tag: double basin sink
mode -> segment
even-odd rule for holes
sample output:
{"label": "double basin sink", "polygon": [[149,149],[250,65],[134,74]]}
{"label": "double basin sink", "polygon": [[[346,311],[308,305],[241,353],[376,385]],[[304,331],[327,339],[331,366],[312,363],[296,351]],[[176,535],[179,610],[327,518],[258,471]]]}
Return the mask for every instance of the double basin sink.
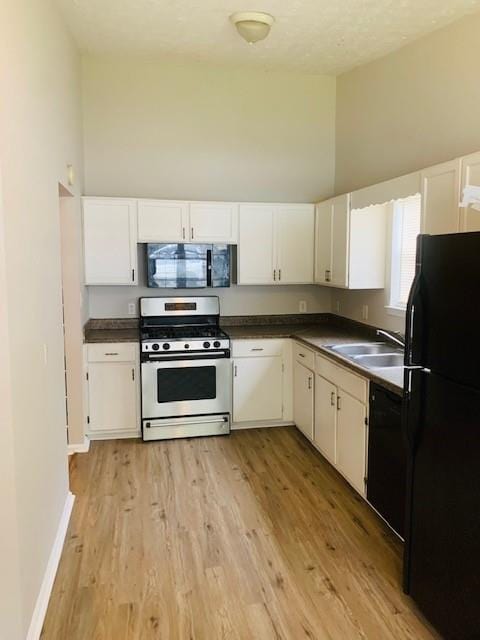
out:
{"label": "double basin sink", "polygon": [[403,367],[404,361],[404,351],[386,342],[378,342],[374,343],[363,343],[353,344],[333,345],[329,347],[332,351],[349,359],[361,366],[371,369],[390,369]]}

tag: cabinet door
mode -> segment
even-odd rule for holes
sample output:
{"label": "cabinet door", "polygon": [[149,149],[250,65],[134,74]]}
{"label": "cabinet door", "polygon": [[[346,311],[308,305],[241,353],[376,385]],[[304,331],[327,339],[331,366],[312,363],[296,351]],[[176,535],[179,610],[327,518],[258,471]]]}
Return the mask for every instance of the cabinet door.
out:
{"label": "cabinet door", "polygon": [[315,235],[316,239],[315,248],[315,282],[323,284],[328,284],[331,278],[332,262],[332,201],[328,200],[317,205],[316,210],[316,226]]}
{"label": "cabinet door", "polygon": [[191,242],[231,243],[236,243],[237,239],[238,213],[238,205],[233,203],[208,202],[204,203],[190,203],[190,225],[189,232]]}
{"label": "cabinet door", "polygon": [[234,370],[233,411],[235,422],[254,421],[279,420],[283,418],[282,363],[282,358],[277,356],[255,357],[237,358],[234,362]]}
{"label": "cabinet door", "polygon": [[[461,158],[462,166],[461,197],[463,197],[463,189],[467,186],[480,186],[480,152]],[[461,230],[466,232],[473,231],[480,231],[480,211],[470,207],[461,209]]]}
{"label": "cabinet door", "polygon": [[296,362],[294,366],[294,421],[299,429],[311,440],[313,440],[314,414],[314,374],[307,368]]}
{"label": "cabinet door", "polygon": [[321,376],[316,375],[315,380],[315,417],[314,440],[323,454],[332,464],[336,464],[336,426],[337,404],[337,393],[336,386],[331,383]]}
{"label": "cabinet door", "polygon": [[278,282],[287,284],[313,283],[314,259],[314,206],[305,205],[301,206],[281,206],[276,209],[276,232],[277,254]]}
{"label": "cabinet door", "polygon": [[181,242],[187,240],[188,215],[188,203],[179,201],[145,200],[138,200],[138,242]]}
{"label": "cabinet door", "polygon": [[457,159],[427,169],[421,172],[422,218],[422,233],[435,234],[455,233],[459,231],[460,176],[461,172],[461,160]]}
{"label": "cabinet door", "polygon": [[238,274],[238,284],[270,284],[276,281],[276,256],[274,250],[274,224],[275,216],[274,207],[265,205],[240,205],[239,220],[239,244],[238,253],[239,257]]}
{"label": "cabinet door", "polygon": [[90,419],[89,430],[92,434],[100,432],[110,432],[133,431],[138,430],[137,415],[137,389],[135,379],[135,363],[123,362],[89,362],[88,369],[89,415]]}
{"label": "cabinet door", "polygon": [[83,198],[83,207],[85,280],[86,285],[129,285],[136,284],[137,270],[137,240],[136,201],[131,199]]}
{"label": "cabinet door", "polygon": [[349,247],[349,227],[350,205],[350,195],[346,194],[337,197],[332,200],[332,253],[331,282],[334,286],[343,287],[348,287],[348,269]]}
{"label": "cabinet door", "polygon": [[365,484],[364,480],[366,471],[366,458],[365,454],[366,446],[366,406],[338,388],[337,397],[337,410],[336,459],[338,469],[352,485],[356,489],[363,495],[365,494]]}

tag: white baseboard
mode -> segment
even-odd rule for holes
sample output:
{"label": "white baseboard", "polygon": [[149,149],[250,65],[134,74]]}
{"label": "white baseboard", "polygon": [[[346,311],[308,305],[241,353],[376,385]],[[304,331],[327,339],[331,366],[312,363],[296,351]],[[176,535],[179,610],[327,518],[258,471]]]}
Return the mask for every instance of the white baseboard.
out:
{"label": "white baseboard", "polygon": [[28,632],[26,640],[39,640],[48,606],[49,601],[54,582],[60,559],[75,498],[73,494],[69,492],[66,499],[64,507],[46,569],[37,599]]}
{"label": "white baseboard", "polygon": [[262,428],[266,428],[286,426],[295,426],[295,423],[290,421],[269,421],[265,422],[248,422],[232,423],[231,430],[241,430]]}
{"label": "white baseboard", "polygon": [[85,435],[84,442],[80,444],[69,444],[67,448],[68,454],[69,456],[74,454],[77,453],[86,453],[89,451],[90,445],[90,439],[86,436]]}
{"label": "white baseboard", "polygon": [[132,430],[115,430],[103,432],[101,431],[93,433],[94,432],[90,432],[88,436],[90,440],[102,440],[125,439],[130,439],[137,438],[137,439],[141,437],[141,433],[137,428]]}

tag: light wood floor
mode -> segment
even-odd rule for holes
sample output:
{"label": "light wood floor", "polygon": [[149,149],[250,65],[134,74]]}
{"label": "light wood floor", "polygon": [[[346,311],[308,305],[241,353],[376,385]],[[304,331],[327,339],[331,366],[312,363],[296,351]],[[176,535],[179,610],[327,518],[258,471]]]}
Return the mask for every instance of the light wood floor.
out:
{"label": "light wood floor", "polygon": [[401,592],[401,545],[366,505],[293,427],[234,432],[232,436],[145,444],[139,441],[94,442],[89,454],[76,455],[71,466],[71,485],[77,497],[41,640],[216,640],[325,639],[420,640],[437,637]]}

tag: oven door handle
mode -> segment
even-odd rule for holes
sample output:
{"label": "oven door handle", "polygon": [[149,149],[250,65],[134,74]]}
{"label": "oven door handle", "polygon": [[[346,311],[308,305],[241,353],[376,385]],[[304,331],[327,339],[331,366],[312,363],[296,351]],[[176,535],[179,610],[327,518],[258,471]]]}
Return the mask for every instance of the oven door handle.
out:
{"label": "oven door handle", "polygon": [[[173,426],[195,424],[202,424],[223,423],[228,422],[228,418],[225,416],[221,416],[217,418],[214,417],[196,420],[186,420],[183,418],[176,420],[178,421],[158,420],[154,420],[145,422],[145,427],[150,428],[160,426]],[[156,424],[159,422],[161,424]]]}
{"label": "oven door handle", "polygon": [[229,358],[229,351],[218,351],[216,352],[207,352],[188,355],[184,354],[172,355],[171,356],[161,355],[156,356],[149,354],[147,358],[142,362],[146,363],[171,362],[189,361],[216,360]]}

